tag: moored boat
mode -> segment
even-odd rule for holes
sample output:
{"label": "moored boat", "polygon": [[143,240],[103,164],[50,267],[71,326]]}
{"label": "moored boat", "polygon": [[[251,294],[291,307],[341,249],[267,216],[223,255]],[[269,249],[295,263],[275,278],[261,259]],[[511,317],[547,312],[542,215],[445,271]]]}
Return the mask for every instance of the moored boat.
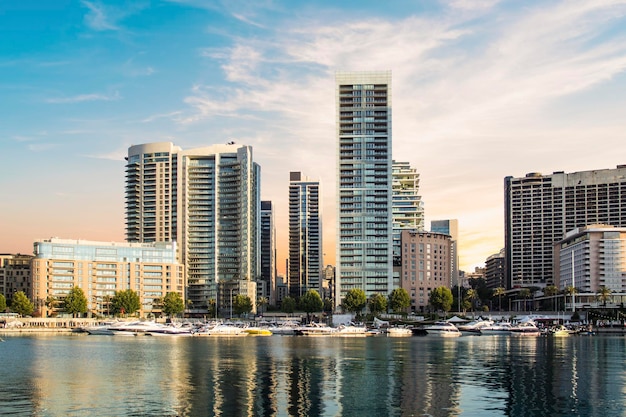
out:
{"label": "moored boat", "polygon": [[244,332],[250,335],[261,336],[270,336],[272,335],[272,331],[270,329],[262,327],[249,327],[243,329]]}
{"label": "moored boat", "polygon": [[337,330],[337,329],[324,324],[316,323],[313,322],[306,326],[302,326],[296,329],[296,334],[306,336],[330,336],[334,334]]}
{"label": "moored boat", "polygon": [[335,336],[342,337],[363,337],[367,335],[367,331],[366,327],[362,326],[358,326],[353,324],[347,325],[341,325],[336,329]]}
{"label": "moored boat", "polygon": [[423,327],[426,331],[427,335],[432,335],[442,337],[458,337],[462,335],[459,329],[451,323],[443,321],[433,323],[435,324],[428,326]]}
{"label": "moored boat", "polygon": [[243,328],[231,325],[225,324],[219,324],[212,326],[206,326],[201,328],[193,334],[196,336],[227,336],[229,337],[234,336],[246,336],[249,334],[245,332]]}
{"label": "moored boat", "polygon": [[481,335],[509,335],[511,331],[512,324],[508,322],[501,322],[497,323],[494,323],[489,326],[482,327],[480,330]]}
{"label": "moored boat", "polygon": [[528,322],[523,322],[516,325],[512,327],[510,331],[511,335],[518,336],[540,336],[541,332],[539,328],[535,325],[535,323],[531,321],[526,321]]}
{"label": "moored boat", "polygon": [[473,321],[466,324],[462,324],[457,326],[457,327],[461,332],[475,334],[481,334],[482,328],[490,326],[494,323],[492,320],[485,320],[480,319]]}
{"label": "moored boat", "polygon": [[115,325],[109,327],[109,330],[116,336],[130,336],[145,335],[152,331],[156,331],[162,329],[165,325],[157,323],[153,321],[137,321],[133,322],[122,322]]}
{"label": "moored boat", "polygon": [[412,329],[404,327],[388,327],[386,333],[388,337],[409,337],[413,335],[413,333]]}

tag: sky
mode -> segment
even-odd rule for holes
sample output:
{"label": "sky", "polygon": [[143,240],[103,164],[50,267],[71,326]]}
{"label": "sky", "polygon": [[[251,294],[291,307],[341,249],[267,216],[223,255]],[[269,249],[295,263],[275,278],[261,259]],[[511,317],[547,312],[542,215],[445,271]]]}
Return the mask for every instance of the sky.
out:
{"label": "sky", "polygon": [[0,3],[0,253],[32,253],[33,240],[52,237],[106,241],[124,241],[124,158],[130,145],[168,140],[185,149],[233,141],[253,147],[254,159],[262,167],[261,199],[273,201],[276,211],[279,271],[283,271],[286,252],[289,171],[299,171],[322,184],[325,264],[335,264],[335,72],[342,71],[392,70],[393,158],[410,163],[420,173],[420,194],[424,202],[427,230],[432,220],[458,219],[460,268],[470,272],[503,247],[504,177],[539,172],[545,174],[613,168],[626,162],[626,1],[596,0],[577,1],[415,0],[274,1],[270,0],[156,0],[134,1],[20,0]]}

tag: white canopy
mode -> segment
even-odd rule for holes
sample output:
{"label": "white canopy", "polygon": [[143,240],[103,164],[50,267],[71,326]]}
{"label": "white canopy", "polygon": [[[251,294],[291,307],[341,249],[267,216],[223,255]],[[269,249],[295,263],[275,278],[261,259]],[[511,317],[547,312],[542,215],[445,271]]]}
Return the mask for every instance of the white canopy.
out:
{"label": "white canopy", "polygon": [[447,320],[447,322],[454,323],[464,323],[469,321],[470,320],[463,319],[457,316],[453,316],[453,317]]}

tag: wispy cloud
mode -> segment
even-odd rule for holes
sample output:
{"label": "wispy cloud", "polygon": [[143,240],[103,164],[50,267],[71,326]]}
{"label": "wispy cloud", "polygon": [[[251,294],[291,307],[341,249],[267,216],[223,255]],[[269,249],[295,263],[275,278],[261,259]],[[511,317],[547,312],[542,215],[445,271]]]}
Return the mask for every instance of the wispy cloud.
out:
{"label": "wispy cloud", "polygon": [[45,102],[55,104],[61,104],[76,103],[94,101],[113,101],[121,99],[119,92],[115,92],[115,93],[111,95],[92,93],[94,94],[84,94],[66,97],[52,98],[46,99]]}
{"label": "wispy cloud", "polygon": [[90,10],[85,16],[85,22],[88,26],[94,30],[99,31],[108,31],[106,30],[116,31],[120,29],[114,22],[111,17],[107,15],[104,6],[91,2],[83,0],[82,3]]}
{"label": "wispy cloud", "polygon": [[172,119],[174,120],[183,112],[179,111],[173,111],[173,112],[158,114],[152,115],[141,120],[139,121],[142,123],[149,123],[159,119]]}
{"label": "wispy cloud", "polygon": [[236,19],[245,23],[256,27],[265,29],[266,27],[263,25],[259,23],[255,22],[247,17],[241,14],[235,13],[234,12],[232,16]]}
{"label": "wispy cloud", "polygon": [[27,146],[28,150],[32,151],[33,152],[42,152],[50,150],[56,148],[60,146],[58,143],[39,143],[37,144],[30,144]]}

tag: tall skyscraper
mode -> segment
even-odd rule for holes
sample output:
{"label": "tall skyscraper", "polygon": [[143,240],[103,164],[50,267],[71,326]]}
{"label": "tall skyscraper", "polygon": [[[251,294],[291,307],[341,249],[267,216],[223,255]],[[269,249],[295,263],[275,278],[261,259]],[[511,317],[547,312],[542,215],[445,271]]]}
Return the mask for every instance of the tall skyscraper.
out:
{"label": "tall skyscraper", "polygon": [[339,305],[349,289],[362,289],[368,298],[376,292],[386,296],[393,289],[392,212],[392,139],[391,71],[377,72],[340,72],[336,74],[337,147],[337,251],[335,306]]}
{"label": "tall skyscraper", "polygon": [[545,176],[538,173],[531,173],[519,178],[506,177],[504,181],[505,201],[505,260],[508,288],[533,286],[542,287],[555,283],[553,264],[553,245],[564,238],[566,232],[581,227],[594,224],[604,224],[622,227],[626,226],[626,165],[621,165],[614,169],[595,170],[570,173],[558,172]]}
{"label": "tall skyscraper", "polygon": [[401,162],[393,161],[392,166],[392,188],[393,246],[394,288],[398,288],[401,286],[400,275],[402,263],[401,256],[401,233],[403,230],[424,231],[424,210],[423,203],[419,194],[419,175],[415,169],[411,167],[408,162]]}
{"label": "tall skyscraper", "polygon": [[270,305],[276,305],[276,294],[275,294],[277,270],[276,259],[276,233],[272,203],[271,201],[261,201],[261,247],[260,251],[261,255],[261,276],[260,281],[262,285],[260,296],[267,298]]}
{"label": "tall skyscraper", "polygon": [[319,181],[313,181],[304,176],[299,172],[291,172],[289,187],[289,263],[288,276],[289,294],[293,297],[301,297],[308,289],[313,289],[321,294],[323,261],[322,242],[322,227],[320,207],[320,186]]}
{"label": "tall skyscraper", "polygon": [[178,241],[179,259],[185,264],[187,281],[186,297],[194,309],[207,310],[211,299],[216,300],[220,309],[229,307],[233,296],[239,293],[247,295],[256,301],[256,281],[260,274],[260,167],[252,161],[252,147],[233,144],[215,145],[185,151],[169,142],[137,145],[129,148],[126,171],[126,233],[128,242]]}
{"label": "tall skyscraper", "polygon": [[459,265],[458,242],[459,237],[458,228],[458,220],[454,219],[449,219],[445,220],[437,220],[431,221],[431,231],[437,233],[443,233],[451,236],[450,261],[451,259],[450,274],[450,286],[453,287],[460,284],[459,273]]}

